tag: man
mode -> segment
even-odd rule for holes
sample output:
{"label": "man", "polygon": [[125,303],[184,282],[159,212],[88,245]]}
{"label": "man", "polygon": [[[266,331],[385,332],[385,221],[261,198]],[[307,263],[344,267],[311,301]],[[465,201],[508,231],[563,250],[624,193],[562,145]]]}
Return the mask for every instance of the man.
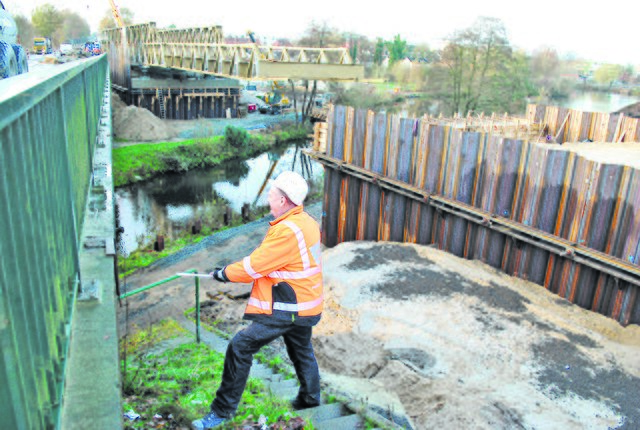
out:
{"label": "man", "polygon": [[216,268],[212,275],[219,282],[253,282],[251,294],[243,318],[253,321],[250,326],[236,334],[227,348],[221,384],[211,405],[211,412],[201,419],[192,422],[194,429],[208,429],[219,425],[234,415],[245,387],[254,354],[263,346],[282,336],[300,383],[299,395],[292,401],[292,406],[298,410],[319,405],[320,401],[319,373],[311,342],[312,327],[320,321],[323,304],[323,289],[321,267],[321,250],[319,225],[303,209],[302,204],[308,192],[307,182],[297,173],[288,171],[281,173],[272,183],[267,196],[273,220],[263,242],[251,254],[240,261],[222,268]]}

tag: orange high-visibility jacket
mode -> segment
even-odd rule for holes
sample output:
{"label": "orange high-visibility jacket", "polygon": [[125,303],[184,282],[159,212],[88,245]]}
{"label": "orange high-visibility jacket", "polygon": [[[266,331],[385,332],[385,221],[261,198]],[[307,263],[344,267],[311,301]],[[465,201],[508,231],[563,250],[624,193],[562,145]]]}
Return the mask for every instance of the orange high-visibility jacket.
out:
{"label": "orange high-visibility jacket", "polygon": [[254,282],[245,312],[245,318],[257,320],[267,317],[294,322],[305,317],[317,317],[312,324],[317,323],[323,307],[323,286],[322,282],[320,232],[318,223],[304,211],[301,205],[293,208],[270,223],[270,227],[261,245],[245,258],[226,267],[224,273],[231,282]]}

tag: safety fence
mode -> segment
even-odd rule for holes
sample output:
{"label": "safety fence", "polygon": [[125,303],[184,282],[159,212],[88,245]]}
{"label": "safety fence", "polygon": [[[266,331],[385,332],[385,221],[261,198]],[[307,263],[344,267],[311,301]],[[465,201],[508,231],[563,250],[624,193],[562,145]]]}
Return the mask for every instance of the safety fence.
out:
{"label": "safety fence", "polygon": [[108,68],[106,57],[101,57],[57,66],[55,73],[35,71],[0,82],[0,200],[0,286],[0,414],[3,428],[20,429],[52,428],[59,424],[61,401],[71,318],[79,279],[79,243],[92,173],[92,163]]}
{"label": "safety fence", "polygon": [[624,324],[640,322],[640,301],[637,296],[640,281],[640,170],[632,167],[593,161],[556,145],[541,144],[480,131],[471,131],[428,119],[411,119],[336,106],[328,112],[326,153],[316,150],[309,154],[325,165],[325,183],[323,241],[327,246],[354,240],[391,241],[430,244],[461,257],[480,260],[509,274],[535,282],[578,305],[609,316]]}

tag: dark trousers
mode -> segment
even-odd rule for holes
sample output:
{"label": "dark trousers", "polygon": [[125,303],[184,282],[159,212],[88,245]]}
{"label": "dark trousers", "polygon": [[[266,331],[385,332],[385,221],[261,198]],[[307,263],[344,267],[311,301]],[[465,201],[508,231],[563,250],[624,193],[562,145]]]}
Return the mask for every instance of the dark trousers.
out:
{"label": "dark trousers", "polygon": [[236,334],[229,344],[226,353],[221,384],[211,405],[211,410],[221,417],[233,417],[239,403],[249,375],[254,354],[263,346],[282,336],[290,359],[293,363],[300,385],[298,399],[306,405],[316,405],[320,403],[320,394],[319,371],[311,343],[312,327],[295,325],[279,326],[265,325],[254,321],[250,326]]}

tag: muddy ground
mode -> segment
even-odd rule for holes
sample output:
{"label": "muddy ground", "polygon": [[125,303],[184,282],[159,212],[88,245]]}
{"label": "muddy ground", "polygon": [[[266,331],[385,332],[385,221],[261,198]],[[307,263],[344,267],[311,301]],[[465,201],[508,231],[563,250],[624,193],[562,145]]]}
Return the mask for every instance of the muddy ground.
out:
{"label": "muddy ground", "polygon": [[[405,244],[353,242],[326,249],[323,255],[326,306],[321,323],[314,330],[314,344],[324,383],[357,399],[364,400],[398,416],[406,414],[415,428],[534,429],[640,429],[640,327],[633,325],[625,328],[610,319],[572,305],[535,284],[507,276],[482,263],[460,259],[430,247]],[[126,280],[130,288],[146,285],[191,267],[204,271],[243,258],[261,241],[267,228],[266,219],[219,234]],[[180,280],[128,299],[128,327],[150,324],[194,306],[193,280]],[[202,288],[207,296],[202,316],[222,320],[220,327],[234,332],[241,327],[247,286],[203,282]],[[120,311],[121,332],[127,327],[125,306]],[[322,207],[317,203],[307,209],[318,218]]]}

